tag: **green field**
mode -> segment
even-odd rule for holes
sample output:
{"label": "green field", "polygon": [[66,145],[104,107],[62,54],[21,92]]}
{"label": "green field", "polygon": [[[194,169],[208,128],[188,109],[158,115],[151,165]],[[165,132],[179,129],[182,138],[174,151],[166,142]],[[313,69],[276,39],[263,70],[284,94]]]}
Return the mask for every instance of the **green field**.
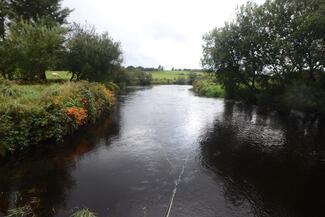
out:
{"label": "green field", "polygon": [[149,72],[153,74],[152,75],[153,79],[152,84],[181,84],[188,83],[191,74],[202,75],[202,72],[198,72],[182,71],[155,71],[153,72]]}
{"label": "green field", "polygon": [[[204,73],[202,72],[179,71],[178,71],[156,71],[152,72],[148,72],[152,74],[152,84],[187,84],[193,75],[200,76],[204,75]],[[47,71],[46,74],[47,80],[52,81],[61,81],[70,80],[71,76],[71,73],[67,71]]]}
{"label": "green field", "polygon": [[66,71],[48,71],[47,70],[46,75],[47,80],[53,81],[64,80],[70,80],[70,79],[72,75],[70,72]]}

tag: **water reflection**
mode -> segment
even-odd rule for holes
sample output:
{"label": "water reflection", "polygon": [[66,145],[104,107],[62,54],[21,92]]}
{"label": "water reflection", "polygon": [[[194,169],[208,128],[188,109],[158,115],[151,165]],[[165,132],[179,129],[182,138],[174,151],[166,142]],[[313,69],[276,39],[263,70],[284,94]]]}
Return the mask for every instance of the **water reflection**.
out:
{"label": "water reflection", "polygon": [[184,167],[184,173],[180,181],[171,211],[171,217],[242,217],[311,217],[325,216],[325,172],[323,148],[324,131],[306,126],[303,121],[263,110],[256,107],[222,100],[197,97],[190,91],[191,86],[156,86],[147,88],[133,88],[120,97],[119,106],[111,118],[103,118],[103,122],[79,132],[61,145],[49,145],[14,157],[8,162],[0,166],[0,216],[6,213],[9,208],[23,206],[30,204],[39,216],[67,217],[74,207],[88,207],[100,216],[133,217],[160,217],[165,215],[177,178]]}
{"label": "water reflection", "polygon": [[259,217],[270,216],[306,217],[313,216],[325,216],[325,188],[324,184],[325,178],[325,168],[321,161],[314,156],[315,148],[321,145],[320,137],[304,135],[301,131],[305,129],[298,120],[292,119],[288,121],[288,116],[284,119],[273,113],[269,115],[256,107],[230,102],[225,103],[224,114],[216,119],[214,127],[201,143],[202,164],[211,171],[213,171],[215,180],[223,179],[224,196],[236,206],[240,206],[249,203],[252,214]]}
{"label": "water reflection", "polygon": [[35,149],[27,153],[20,154],[14,157],[0,167],[0,216],[7,214],[8,210],[12,208],[22,207],[27,205],[31,206],[37,216],[55,216],[58,210],[66,209],[66,200],[71,190],[75,185],[75,180],[71,175],[79,160],[94,149],[94,145],[102,144],[101,142],[107,143],[113,135],[118,133],[118,128],[112,118],[106,118],[99,124],[80,131],[72,137],[67,139],[64,144],[56,145],[51,144],[45,147]]}

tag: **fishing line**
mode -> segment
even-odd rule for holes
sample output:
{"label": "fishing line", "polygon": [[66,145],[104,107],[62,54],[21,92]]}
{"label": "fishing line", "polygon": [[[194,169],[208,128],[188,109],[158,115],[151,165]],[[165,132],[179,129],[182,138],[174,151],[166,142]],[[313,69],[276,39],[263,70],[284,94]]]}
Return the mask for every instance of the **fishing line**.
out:
{"label": "fishing line", "polygon": [[168,207],[166,211],[165,217],[169,217],[170,215],[174,200],[174,199],[176,195],[178,186],[180,183],[185,170],[185,167],[187,163],[188,157],[185,160],[185,161],[180,172],[177,180],[175,181],[175,185],[170,199]]}

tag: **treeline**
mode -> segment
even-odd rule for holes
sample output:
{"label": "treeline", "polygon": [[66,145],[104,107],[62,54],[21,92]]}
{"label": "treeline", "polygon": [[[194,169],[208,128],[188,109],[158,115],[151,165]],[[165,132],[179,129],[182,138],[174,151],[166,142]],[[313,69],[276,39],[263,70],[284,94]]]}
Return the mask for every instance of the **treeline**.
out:
{"label": "treeline", "polygon": [[259,104],[271,105],[283,109],[297,109],[310,112],[325,113],[325,0],[267,0],[264,4],[260,5],[250,2],[240,8],[234,21],[229,23],[225,23],[224,27],[215,29],[204,36],[204,40],[202,64],[207,70],[216,73],[218,81],[225,87],[227,97],[240,99]]}
{"label": "treeline", "polygon": [[[127,66],[126,69],[129,70],[138,70],[148,72],[161,71],[165,71],[165,68],[163,66],[159,65],[157,68],[153,67],[134,66]],[[171,71],[178,71],[195,72],[202,72],[205,70],[201,69],[197,69],[183,68],[184,69],[179,68],[179,69],[172,67]]]}
{"label": "treeline", "polygon": [[37,81],[46,81],[46,70],[66,70],[72,73],[72,79],[79,80],[99,81],[112,80],[116,73],[121,68],[122,58],[120,43],[116,42],[106,33],[98,34],[92,26],[76,24],[67,24],[67,18],[72,10],[66,8],[62,8],[60,0],[24,1],[26,0],[1,0],[0,5],[0,73],[4,78],[12,80]]}
{"label": "treeline", "polygon": [[158,71],[163,71],[166,69],[162,66],[160,64],[157,68],[153,67],[149,67],[137,66],[127,66],[126,69],[129,70],[137,70],[149,72]]}

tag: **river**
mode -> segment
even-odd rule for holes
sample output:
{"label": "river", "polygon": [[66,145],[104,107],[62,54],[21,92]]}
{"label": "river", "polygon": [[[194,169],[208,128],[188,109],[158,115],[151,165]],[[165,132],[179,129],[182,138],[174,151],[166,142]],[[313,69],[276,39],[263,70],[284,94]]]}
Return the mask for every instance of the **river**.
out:
{"label": "river", "polygon": [[11,158],[0,165],[0,217],[10,208],[30,205],[38,215],[48,217],[55,216],[62,217],[69,216],[73,210],[86,207],[93,211],[100,217],[163,217],[167,215],[174,217],[315,217],[325,216],[325,165],[322,147],[325,143],[325,135],[318,130],[307,130],[301,122],[291,117],[283,117],[275,112],[265,111],[257,107],[220,99],[197,97],[190,91],[191,86],[163,85],[144,88],[132,88],[120,97],[118,106],[112,114],[95,125],[81,130],[61,144],[48,144],[42,148],[37,148]]}

